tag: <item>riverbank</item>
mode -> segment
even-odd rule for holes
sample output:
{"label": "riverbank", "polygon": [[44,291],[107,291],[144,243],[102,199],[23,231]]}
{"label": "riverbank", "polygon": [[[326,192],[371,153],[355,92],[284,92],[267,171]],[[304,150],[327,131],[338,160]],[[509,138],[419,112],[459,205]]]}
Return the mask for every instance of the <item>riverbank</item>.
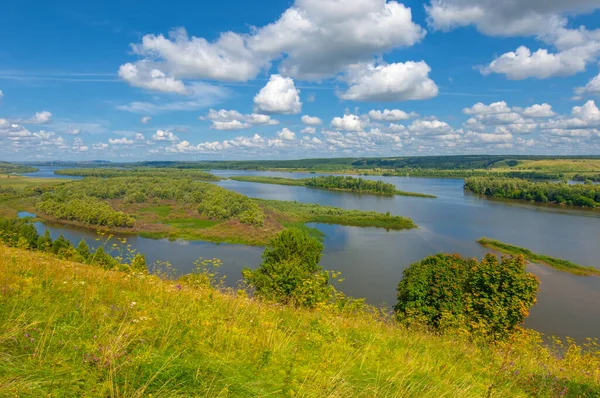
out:
{"label": "riverbank", "polygon": [[[384,191],[383,189],[377,190],[375,183],[370,180],[362,180],[369,186],[360,188],[342,188],[338,187],[333,184],[328,185],[325,183],[321,186],[317,185],[320,183],[319,179],[325,179],[328,177],[301,178],[299,179],[279,177],[257,176],[233,176],[228,179],[237,181],[292,186],[304,186],[309,188],[322,189],[333,191],[357,193],[358,194],[367,194],[385,196],[391,196],[395,195],[402,196],[408,196],[426,198],[437,198],[436,196],[427,194],[403,191],[395,189],[392,184],[385,184],[390,186]],[[352,183],[358,180],[348,176]],[[340,179],[344,180],[344,177],[333,177],[333,179]]]}
{"label": "riverbank", "polygon": [[506,254],[515,255],[523,255],[528,261],[549,266],[560,271],[582,276],[600,276],[600,270],[593,267],[582,266],[569,261],[548,256],[534,253],[528,249],[508,244],[495,240],[487,238],[481,238],[476,241],[483,246]]}
{"label": "riverbank", "polygon": [[119,272],[58,260],[51,255],[0,246],[0,278],[6,285],[0,310],[0,342],[0,384],[6,393],[17,396],[106,396],[118,391],[121,396],[264,396],[268,395],[349,396],[359,397],[401,395],[405,397],[558,396],[594,396],[600,394],[598,358],[594,352],[582,353],[576,346],[565,351],[570,353],[562,359],[540,344],[535,333],[522,336],[508,345],[479,346],[458,335],[437,335],[416,328],[406,329],[369,311],[339,312],[332,308],[305,310],[251,300],[245,294],[219,291],[204,284],[195,288],[194,279],[162,280],[157,277]]}

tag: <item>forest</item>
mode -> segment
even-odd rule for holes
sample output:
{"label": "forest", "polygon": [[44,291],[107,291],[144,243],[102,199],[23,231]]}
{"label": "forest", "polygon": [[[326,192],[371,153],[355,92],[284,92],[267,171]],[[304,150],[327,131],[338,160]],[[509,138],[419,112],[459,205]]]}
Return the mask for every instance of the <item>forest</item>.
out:
{"label": "forest", "polygon": [[521,179],[507,178],[481,177],[465,178],[465,189],[478,194],[500,198],[518,199],[542,203],[552,203],[591,208],[599,207],[600,203],[600,185],[588,184],[575,184],[571,185],[563,182],[533,182]]}
{"label": "forest", "polygon": [[572,179],[575,181],[583,182],[588,181],[596,182],[600,182],[600,173],[598,174],[578,174],[574,175]]}
{"label": "forest", "polygon": [[189,178],[206,181],[218,181],[220,179],[212,174],[198,170],[190,170],[166,168],[146,167],[132,167],[128,168],[88,168],[66,169],[55,170],[54,174],[59,175],[86,177],[99,177],[103,178],[116,177],[134,177],[139,176],[166,177]]}

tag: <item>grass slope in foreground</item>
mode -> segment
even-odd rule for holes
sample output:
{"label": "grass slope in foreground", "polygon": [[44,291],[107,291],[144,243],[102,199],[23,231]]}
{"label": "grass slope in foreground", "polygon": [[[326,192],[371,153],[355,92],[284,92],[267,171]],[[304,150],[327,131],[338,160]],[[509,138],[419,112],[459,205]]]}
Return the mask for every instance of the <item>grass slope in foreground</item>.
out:
{"label": "grass slope in foreground", "polygon": [[229,178],[231,180],[247,182],[282,185],[291,186],[305,186],[311,188],[325,189],[327,190],[389,196],[397,195],[402,196],[409,196],[427,198],[438,198],[433,195],[396,190],[394,184],[385,183],[380,181],[364,180],[360,178],[336,176],[328,176],[296,179],[292,178],[260,176],[234,176]]}
{"label": "grass slope in foreground", "polygon": [[598,357],[570,348],[563,359],[525,337],[506,346],[480,346],[470,343],[457,335],[436,335],[414,329],[406,329],[366,311],[342,313],[334,309],[306,310],[254,301],[243,294],[225,293],[205,285],[197,286],[185,280],[170,281],[147,275],[118,272],[59,260],[47,254],[8,248],[0,245],[0,357],[0,395],[26,397],[54,396],[121,397],[178,397],[187,396],[220,397],[295,396],[314,397],[551,397],[558,396],[591,397],[600,395]]}
{"label": "grass slope in foreground", "polygon": [[528,249],[508,244],[495,240],[487,238],[482,238],[476,241],[487,248],[488,248],[512,255],[522,255],[531,262],[543,264],[564,272],[584,276],[589,276],[593,275],[600,276],[600,270],[593,267],[582,266],[563,259],[554,258],[549,256],[533,253]]}

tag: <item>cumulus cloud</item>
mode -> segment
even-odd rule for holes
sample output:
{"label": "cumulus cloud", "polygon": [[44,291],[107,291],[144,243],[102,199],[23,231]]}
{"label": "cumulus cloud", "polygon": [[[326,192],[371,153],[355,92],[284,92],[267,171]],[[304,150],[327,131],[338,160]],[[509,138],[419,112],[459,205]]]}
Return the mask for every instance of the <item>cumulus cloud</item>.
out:
{"label": "cumulus cloud", "polygon": [[269,115],[257,114],[248,114],[244,115],[235,110],[228,110],[222,109],[218,111],[210,109],[207,115],[199,118],[201,120],[207,120],[211,121],[211,128],[217,130],[239,130],[249,128],[258,125],[275,125],[279,123],[279,121],[271,118]]}
{"label": "cumulus cloud", "polygon": [[419,119],[413,121],[408,127],[408,131],[417,135],[443,135],[448,133],[452,131],[452,127],[445,122],[437,120],[423,120]]}
{"label": "cumulus cloud", "polygon": [[302,123],[303,123],[309,126],[317,126],[322,124],[322,120],[320,118],[316,117],[312,117],[307,115],[303,115],[301,119]]}
{"label": "cumulus cloud", "polygon": [[173,93],[185,95],[190,93],[182,81],[167,75],[159,69],[150,67],[147,63],[142,62],[137,64],[127,63],[120,66],[118,73],[119,77],[128,83],[132,86],[149,90],[153,90],[168,93]]}
{"label": "cumulus cloud", "polygon": [[[279,68],[281,74],[295,78],[316,80],[333,76],[345,69],[348,65],[368,61],[375,55],[380,55],[394,49],[411,46],[420,41],[427,34],[423,28],[413,22],[411,9],[396,1],[376,0],[297,0],[276,21],[261,27],[252,27],[250,33],[223,32],[213,42],[201,37],[190,37],[184,28],[174,29],[168,36],[148,34],[143,37],[140,43],[133,44],[132,49],[142,59],[133,64],[125,64],[123,74],[135,76],[126,80],[134,86],[142,80],[147,89],[155,79],[149,79],[146,72],[143,79],[136,77],[135,69],[161,70],[166,75],[157,79],[208,79],[220,81],[246,81],[254,78],[263,70],[268,70],[272,62],[280,59]],[[167,88],[173,89],[174,81],[168,84],[163,80],[152,88],[163,91]]]}
{"label": "cumulus cloud", "polygon": [[50,122],[53,114],[47,111],[43,111],[41,112],[36,112],[36,114],[32,117],[28,119],[20,120],[17,121],[17,123],[26,124],[45,124]]}
{"label": "cumulus cloud", "polygon": [[579,96],[588,95],[595,95],[600,96],[600,74],[596,76],[588,82],[585,86],[576,88],[575,90],[575,94]]}
{"label": "cumulus cloud", "polygon": [[412,115],[398,109],[394,109],[390,110],[386,109],[383,111],[377,110],[373,110],[369,111],[368,115],[371,120],[376,121],[392,121],[390,122],[397,121],[406,120],[410,119]]}
{"label": "cumulus cloud", "polygon": [[551,105],[547,104],[548,103],[544,103],[540,105],[536,104],[532,106],[525,108],[522,112],[523,116],[534,118],[545,118],[555,116],[555,112],[552,109]]}
{"label": "cumulus cloud", "polygon": [[155,134],[152,136],[152,140],[155,141],[165,141],[174,142],[179,140],[180,139],[171,132],[172,131],[164,130],[157,130]]}
{"label": "cumulus cloud", "polygon": [[348,114],[341,117],[337,117],[333,118],[331,122],[331,126],[337,130],[353,131],[354,132],[362,131],[368,124],[365,120],[361,119],[359,116],[352,114]]}
{"label": "cumulus cloud", "polygon": [[109,143],[112,145],[129,145],[133,144],[134,141],[130,139],[123,137],[124,138],[110,139],[109,138]]}
{"label": "cumulus cloud", "polygon": [[588,63],[596,59],[600,53],[600,41],[583,46],[577,47],[558,53],[550,53],[545,49],[540,49],[533,53],[527,47],[523,46],[519,47],[515,52],[509,52],[504,54],[492,61],[489,65],[480,68],[480,71],[485,75],[492,73],[503,74],[508,78],[512,80],[520,80],[532,77],[540,79],[544,79],[557,76],[569,76],[584,71]]}
{"label": "cumulus cloud", "polygon": [[308,126],[306,127],[299,132],[302,134],[316,134],[316,129],[314,127]]}
{"label": "cumulus cloud", "polygon": [[400,101],[429,99],[438,95],[438,88],[434,81],[429,78],[430,67],[424,61],[418,62],[409,61],[405,63],[381,64],[358,64],[350,67],[347,74],[344,78],[349,86],[346,91],[337,93],[340,99],[358,101]]}
{"label": "cumulus cloud", "polygon": [[300,101],[300,91],[295,88],[294,81],[290,78],[283,77],[280,75],[272,75],[269,81],[254,98],[254,111],[258,113],[293,114],[301,112],[302,104]]}
{"label": "cumulus cloud", "polygon": [[539,0],[517,1],[472,0],[431,0],[430,5],[426,7],[428,22],[434,29],[447,31],[459,27],[473,25],[483,34],[494,36],[533,36],[544,43],[554,46],[558,51],[553,53],[545,49],[533,51],[523,45],[515,51],[503,54],[486,66],[479,68],[483,74],[495,73],[504,74],[510,79],[518,80],[532,77],[540,79],[544,79],[555,76],[569,76],[584,70],[588,64],[600,56],[600,30],[591,31],[583,27],[576,29],[568,29],[569,17],[587,13],[600,8],[600,4],[594,0],[552,1]]}
{"label": "cumulus cloud", "polygon": [[0,102],[4,96],[4,92],[3,94],[2,90],[0,90]]}
{"label": "cumulus cloud", "polygon": [[141,118],[140,121],[143,124],[147,124],[153,119],[149,116],[145,116]]}
{"label": "cumulus cloud", "polygon": [[295,139],[296,138],[295,133],[288,129],[288,128],[284,128],[278,132],[277,135],[280,139],[287,141],[291,141]]}

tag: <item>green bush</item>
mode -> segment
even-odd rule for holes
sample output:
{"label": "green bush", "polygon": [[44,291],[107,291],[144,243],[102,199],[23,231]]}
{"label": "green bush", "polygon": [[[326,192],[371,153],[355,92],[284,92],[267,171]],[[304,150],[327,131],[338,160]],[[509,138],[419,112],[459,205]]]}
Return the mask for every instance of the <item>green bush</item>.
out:
{"label": "green bush", "polygon": [[266,299],[286,304],[291,304],[313,308],[332,299],[333,288],[329,283],[329,274],[318,265],[322,255],[323,246],[320,241],[310,236],[304,231],[296,229],[286,229],[276,236],[265,250],[263,254],[263,261],[256,270],[244,269],[243,274],[244,278],[255,290],[256,295]]}
{"label": "green bush", "polygon": [[402,321],[418,321],[437,329],[443,329],[448,327],[465,329],[470,333],[496,339],[506,338],[525,319],[531,306],[535,304],[539,283],[536,277],[526,272],[526,261],[522,256],[504,257],[499,262],[496,256],[488,253],[480,263],[475,259],[466,259],[456,254],[452,255],[440,254],[426,258],[406,269],[398,286],[398,302],[394,309]]}

